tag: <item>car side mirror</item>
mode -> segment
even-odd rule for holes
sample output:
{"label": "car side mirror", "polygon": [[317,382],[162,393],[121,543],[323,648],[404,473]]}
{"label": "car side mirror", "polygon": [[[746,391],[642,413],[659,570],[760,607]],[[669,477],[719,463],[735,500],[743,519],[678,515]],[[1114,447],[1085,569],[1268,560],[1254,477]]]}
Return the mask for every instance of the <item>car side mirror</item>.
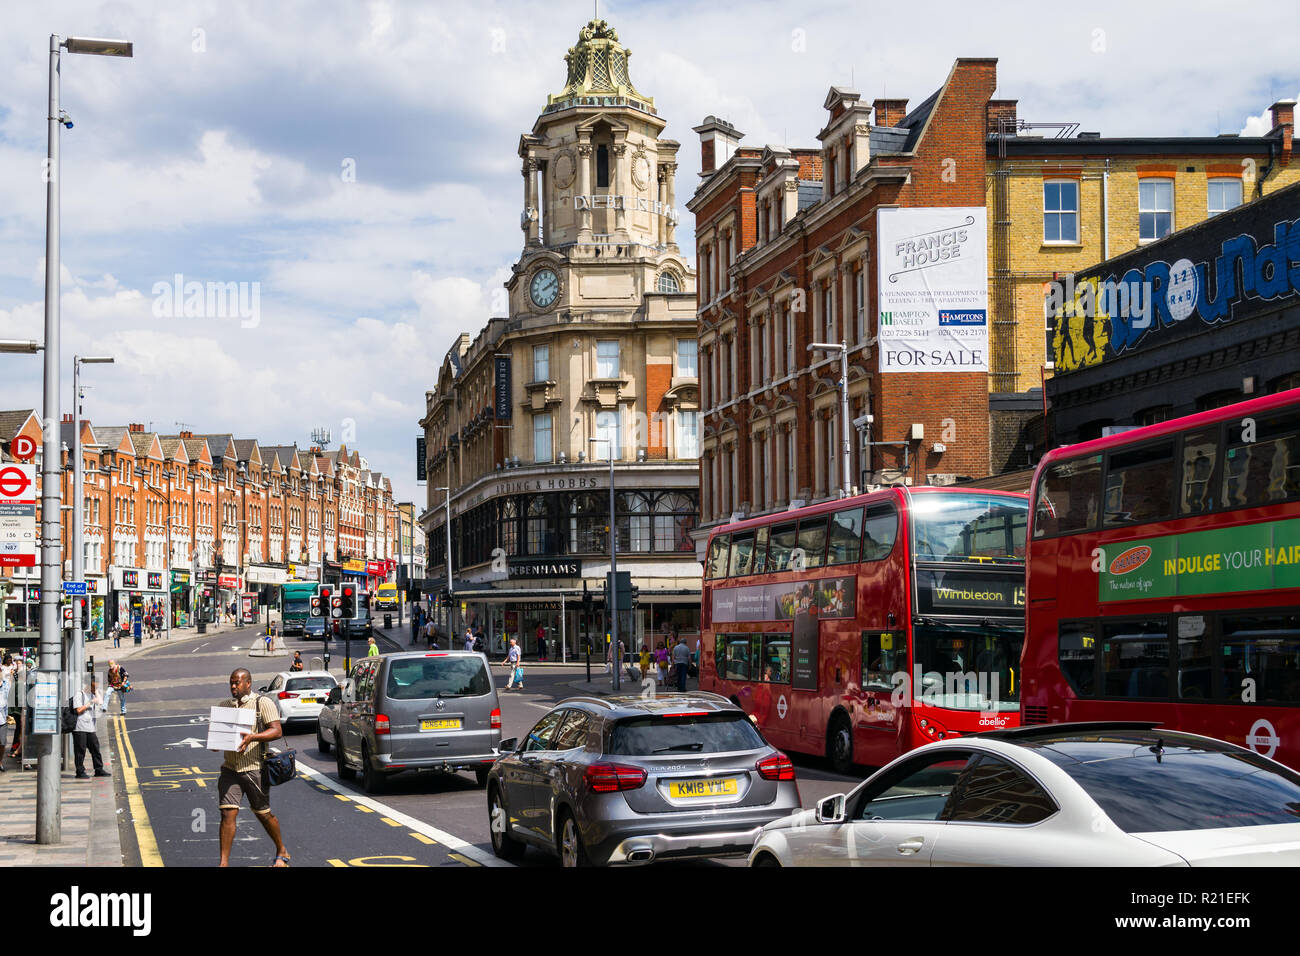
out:
{"label": "car side mirror", "polygon": [[846,796],[842,794],[835,794],[822,800],[817,804],[816,813],[816,821],[821,824],[836,824],[844,822],[846,815]]}
{"label": "car side mirror", "polygon": [[517,747],[518,741],[518,737],[514,737],[501,741],[497,751],[502,754],[513,753]]}

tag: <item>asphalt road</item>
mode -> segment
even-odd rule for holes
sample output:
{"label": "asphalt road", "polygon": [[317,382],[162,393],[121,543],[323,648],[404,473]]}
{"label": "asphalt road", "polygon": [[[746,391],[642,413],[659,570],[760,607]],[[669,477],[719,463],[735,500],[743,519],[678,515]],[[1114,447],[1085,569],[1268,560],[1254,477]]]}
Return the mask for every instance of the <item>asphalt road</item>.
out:
{"label": "asphalt road", "polygon": [[[133,687],[125,719],[109,716],[109,742],[115,756],[115,783],[119,788],[123,835],[129,860],[172,866],[211,866],[219,859],[216,781],[222,756],[203,749],[209,708],[228,697],[228,676],[235,667],[249,667],[256,689],[287,668],[294,649],[301,650],[309,670],[321,652],[320,642],[289,639],[289,657],[249,657],[248,650],[257,632],[251,629],[164,646],[128,661]],[[272,803],[295,866],[502,866],[492,853],[484,794],[471,774],[403,773],[389,779],[385,794],[368,798],[356,783],[339,781],[334,756],[318,752],[314,728],[286,733],[285,743],[297,751],[298,778],[272,790]],[[523,735],[557,701],[583,693],[584,667],[528,667],[525,691],[500,691],[504,738]],[[795,757],[803,805],[810,806],[828,794],[850,790],[862,778],[834,774],[819,759]],[[247,807],[239,815],[231,865],[270,866],[274,847]],[[522,866],[554,866],[554,858],[530,849]],[[332,672],[343,677],[341,648],[332,642]],[[593,667],[593,688],[609,686],[609,677]],[[405,649],[376,632],[383,651]],[[505,687],[505,669],[494,665],[498,688]],[[743,860],[728,860],[726,865],[743,865]]]}

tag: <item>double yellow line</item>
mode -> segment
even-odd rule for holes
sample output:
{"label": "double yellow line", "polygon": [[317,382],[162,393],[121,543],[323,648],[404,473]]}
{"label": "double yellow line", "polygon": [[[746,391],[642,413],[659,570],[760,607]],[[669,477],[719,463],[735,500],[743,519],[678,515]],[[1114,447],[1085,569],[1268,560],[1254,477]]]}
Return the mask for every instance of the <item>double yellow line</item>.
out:
{"label": "double yellow line", "polygon": [[112,718],[114,731],[117,741],[117,751],[122,767],[127,797],[141,859],[142,867],[160,867],[164,865],[148,815],[139,785],[136,771],[139,765],[126,728],[124,717],[119,714]]}

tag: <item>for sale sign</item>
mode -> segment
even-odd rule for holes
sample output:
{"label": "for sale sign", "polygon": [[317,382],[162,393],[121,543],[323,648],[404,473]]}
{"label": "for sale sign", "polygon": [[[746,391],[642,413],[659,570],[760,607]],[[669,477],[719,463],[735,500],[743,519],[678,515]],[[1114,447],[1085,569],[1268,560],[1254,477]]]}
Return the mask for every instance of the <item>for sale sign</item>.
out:
{"label": "for sale sign", "polygon": [[36,470],[34,465],[23,463],[0,463],[0,567],[36,567]]}

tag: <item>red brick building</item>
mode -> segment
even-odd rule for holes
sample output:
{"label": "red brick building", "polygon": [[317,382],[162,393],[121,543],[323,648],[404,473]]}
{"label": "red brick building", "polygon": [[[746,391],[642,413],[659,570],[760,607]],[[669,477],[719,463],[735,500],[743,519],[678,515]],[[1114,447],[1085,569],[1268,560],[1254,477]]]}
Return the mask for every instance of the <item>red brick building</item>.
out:
{"label": "red brick building", "polygon": [[[761,514],[836,496],[843,483],[838,353],[808,351],[809,342],[845,342],[849,356],[848,391],[852,424],[849,485],[857,487],[902,480],[920,484],[988,473],[988,371],[880,372],[877,211],[891,208],[984,207],[987,112],[997,82],[995,59],[960,59],[937,91],[908,113],[902,100],[877,100],[868,107],[854,91],[832,87],[823,106],[828,114],[818,148],[741,147],[742,133],[712,116],[695,130],[701,136],[702,180],[687,207],[696,215],[702,426],[700,547],[710,525],[728,521],[734,513]],[[984,241],[969,251],[984,265]]]}

